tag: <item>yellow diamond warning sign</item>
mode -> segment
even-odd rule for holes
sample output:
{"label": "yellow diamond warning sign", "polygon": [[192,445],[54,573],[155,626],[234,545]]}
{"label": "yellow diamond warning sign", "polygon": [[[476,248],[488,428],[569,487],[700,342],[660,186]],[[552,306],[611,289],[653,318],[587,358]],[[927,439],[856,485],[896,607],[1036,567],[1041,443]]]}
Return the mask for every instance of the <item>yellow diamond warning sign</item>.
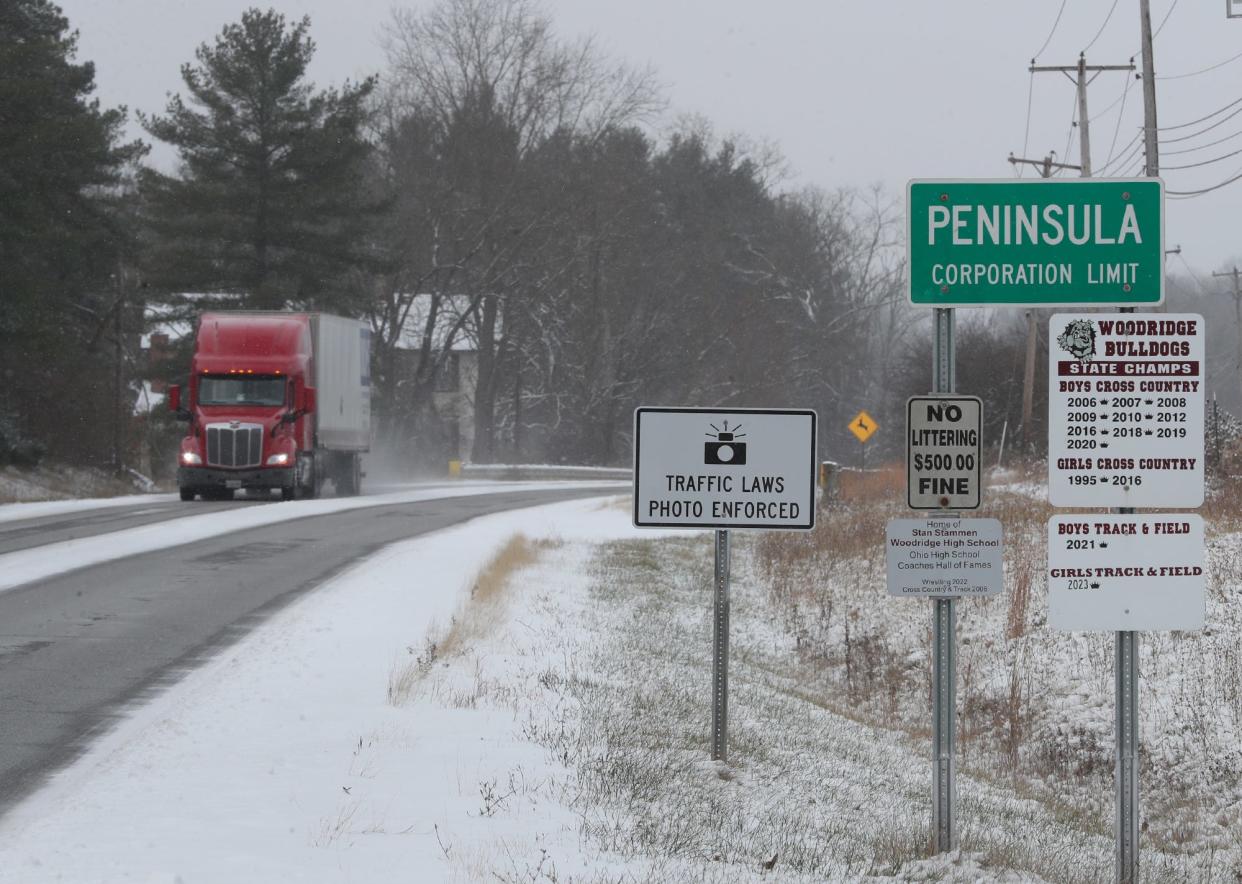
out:
{"label": "yellow diamond warning sign", "polygon": [[859,412],[850,423],[848,428],[861,442],[865,443],[874,433],[878,429],[878,425],[865,410]]}

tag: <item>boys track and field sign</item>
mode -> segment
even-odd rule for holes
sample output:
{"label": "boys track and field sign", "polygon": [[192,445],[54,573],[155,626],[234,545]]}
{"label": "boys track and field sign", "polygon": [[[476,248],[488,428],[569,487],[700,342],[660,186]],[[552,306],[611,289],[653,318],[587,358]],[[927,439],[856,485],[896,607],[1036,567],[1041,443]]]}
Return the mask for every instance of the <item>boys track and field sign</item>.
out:
{"label": "boys track and field sign", "polygon": [[908,183],[907,200],[910,299],[913,304],[934,307],[997,305],[1055,306],[1060,305],[1128,306],[1161,304],[1164,294],[1164,184],[1158,179],[1084,179],[918,180]]}
{"label": "boys track and field sign", "polygon": [[675,527],[775,529],[810,529],[814,527],[816,463],[816,414],[808,410],[717,409],[640,407],[635,413],[633,522],[637,527]]}

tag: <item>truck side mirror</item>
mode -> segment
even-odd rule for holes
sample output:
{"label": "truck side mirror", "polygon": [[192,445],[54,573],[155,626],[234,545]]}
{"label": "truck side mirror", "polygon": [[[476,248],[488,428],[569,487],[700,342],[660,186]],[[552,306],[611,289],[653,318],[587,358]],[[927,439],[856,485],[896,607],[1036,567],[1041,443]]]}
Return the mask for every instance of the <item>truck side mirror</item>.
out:
{"label": "truck side mirror", "polygon": [[173,413],[176,419],[180,421],[189,421],[192,417],[191,413],[187,410],[182,409],[181,396],[181,389],[180,385],[170,385],[167,392],[169,408]]}

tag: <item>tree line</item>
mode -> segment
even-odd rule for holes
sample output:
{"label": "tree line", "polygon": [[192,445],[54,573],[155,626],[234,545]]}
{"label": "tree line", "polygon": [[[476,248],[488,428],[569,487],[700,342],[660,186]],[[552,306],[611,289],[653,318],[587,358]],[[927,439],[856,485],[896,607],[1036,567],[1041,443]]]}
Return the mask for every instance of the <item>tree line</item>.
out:
{"label": "tree line", "polygon": [[[891,430],[901,425],[904,398],[925,389],[923,314],[905,305],[899,209],[878,190],[787,189],[779,156],[769,146],[714,135],[709,122],[689,116],[655,135],[665,102],[654,73],[611,60],[590,40],[564,41],[534,0],[443,0],[423,11],[396,10],[382,29],[386,66],[368,79],[318,89],[306,76],[315,49],[310,21],[252,8],[205,43],[181,69],[182,90],[158,113],[136,115],[146,135],[176,151],[176,169],[164,172],[148,162],[148,145],[124,138],[125,108],[103,109],[93,99],[94,67],[76,60],[76,34],[49,0],[12,0],[0,17],[0,286],[0,461],[50,454],[95,462],[124,461],[134,381],[153,371],[185,372],[188,352],[155,369],[140,364],[133,343],[149,304],[187,320],[206,307],[321,310],[368,319],[373,329],[374,410],[380,442],[407,461],[441,466],[454,441],[436,395],[462,347],[475,353],[469,402],[473,461],[627,462],[633,409],[640,404],[813,407],[821,414],[821,451],[847,462],[858,449],[845,425],[863,407]],[[1017,418],[1012,383],[997,384],[1025,337],[1012,323],[984,323],[966,334],[991,343],[977,370],[1000,409]],[[111,433],[65,433],[66,416],[86,428],[114,427]],[[900,431],[879,438],[876,451],[900,451]]]}

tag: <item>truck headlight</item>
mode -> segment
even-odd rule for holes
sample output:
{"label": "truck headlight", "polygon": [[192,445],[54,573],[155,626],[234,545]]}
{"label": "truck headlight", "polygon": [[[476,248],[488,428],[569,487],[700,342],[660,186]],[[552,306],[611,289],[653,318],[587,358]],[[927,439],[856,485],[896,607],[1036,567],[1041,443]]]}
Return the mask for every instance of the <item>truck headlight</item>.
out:
{"label": "truck headlight", "polygon": [[202,459],[200,455],[192,451],[184,451],[181,455],[181,460],[184,465],[201,465]]}
{"label": "truck headlight", "polygon": [[266,464],[270,466],[277,465],[284,465],[288,463],[290,459],[289,453],[276,453],[268,457]]}

